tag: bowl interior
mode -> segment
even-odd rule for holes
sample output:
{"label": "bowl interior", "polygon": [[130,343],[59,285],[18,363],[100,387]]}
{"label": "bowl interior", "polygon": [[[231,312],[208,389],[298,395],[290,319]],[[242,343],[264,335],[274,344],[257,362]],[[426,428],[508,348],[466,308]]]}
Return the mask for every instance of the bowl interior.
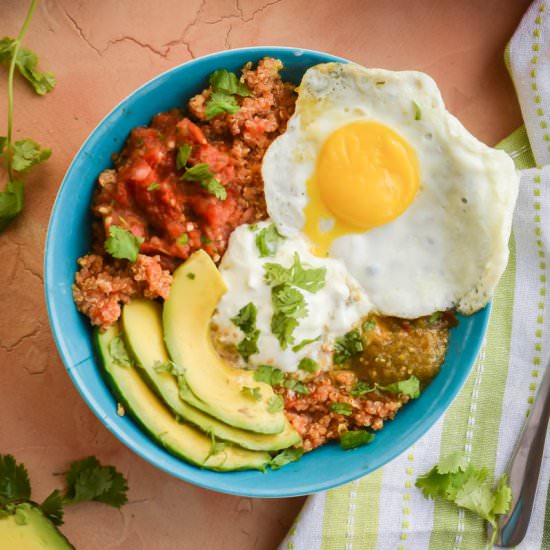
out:
{"label": "bowl interior", "polygon": [[76,311],[71,292],[77,258],[86,253],[90,246],[90,201],[99,172],[111,166],[111,153],[119,151],[132,128],[147,124],[156,113],[187,104],[187,99],[205,87],[208,75],[219,67],[237,71],[244,63],[268,56],[279,57],[285,65],[283,78],[298,83],[307,68],[321,62],[345,60],[323,53],[291,48],[260,47],[226,51],[189,62],[160,75],[137,90],[112,110],[91,134],[76,155],[63,181],[51,215],[45,251],[45,283],[46,299],[50,321],[58,349],[69,374],[82,396],[98,417],[119,439],[148,461],[179,478],[214,490],[241,495],[264,497],[285,497],[312,493],[348,482],[375,470],[402,453],[430,428],[449,406],[468,376],[483,340],[489,315],[489,307],[469,317],[460,317],[459,326],[452,331],[447,357],[440,373],[419,399],[410,403],[378,434],[371,445],[345,453],[335,444],[329,444],[305,456],[298,462],[267,474],[256,472],[218,473],[198,469],[172,456],[144,435],[128,416],[120,417],[116,414],[116,402],[103,380],[94,355],[90,328],[87,319]]}

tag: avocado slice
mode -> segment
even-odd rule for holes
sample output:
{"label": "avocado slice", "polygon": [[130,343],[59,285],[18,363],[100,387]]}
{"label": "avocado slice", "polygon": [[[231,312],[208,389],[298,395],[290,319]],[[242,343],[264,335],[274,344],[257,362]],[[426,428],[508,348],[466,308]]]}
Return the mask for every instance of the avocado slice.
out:
{"label": "avocado slice", "polygon": [[[285,430],[285,417],[283,412],[269,413],[269,400],[275,395],[271,386],[254,380],[253,372],[231,366],[217,354],[210,337],[210,320],[215,308],[227,288],[217,268],[206,252],[199,250],[192,254],[187,261],[176,269],[169,297],[164,303],[163,314],[163,332],[169,355],[184,376],[187,383],[198,399],[193,405],[210,415],[232,426],[257,433],[278,434]],[[261,399],[257,401],[242,393],[244,387],[260,388]]]}
{"label": "avocado slice", "polygon": [[145,299],[135,299],[124,306],[122,316],[122,326],[125,340],[130,351],[139,367],[139,371],[152,389],[174,413],[195,425],[207,433],[211,433],[217,438],[232,442],[246,449],[273,451],[284,449],[301,442],[301,438],[286,419],[283,433],[270,435],[254,433],[230,426],[200,411],[196,406],[198,399],[189,389],[181,399],[177,380],[171,372],[158,372],[154,366],[167,363],[169,359],[163,340],[162,325],[162,309],[159,303]]}
{"label": "avocado slice", "polygon": [[255,469],[263,470],[270,463],[270,456],[267,452],[253,451],[227,445],[221,451],[211,456],[212,443],[211,439],[198,430],[186,424],[177,421],[142,379],[136,369],[131,366],[122,365],[113,358],[110,351],[113,340],[121,335],[118,325],[114,325],[105,332],[95,331],[95,342],[106,378],[113,392],[124,407],[152,438],[174,455],[203,468],[220,471]]}
{"label": "avocado slice", "polygon": [[42,512],[36,503],[25,502],[16,505],[7,513],[0,508],[0,548],[18,550],[74,550],[74,548],[57,528]]}

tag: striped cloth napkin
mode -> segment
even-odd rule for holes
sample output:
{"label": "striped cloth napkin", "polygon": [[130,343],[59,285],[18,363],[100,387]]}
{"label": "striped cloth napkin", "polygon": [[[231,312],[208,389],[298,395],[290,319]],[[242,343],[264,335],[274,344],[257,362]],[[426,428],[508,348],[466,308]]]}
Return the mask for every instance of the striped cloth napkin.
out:
{"label": "striped cloth napkin", "polygon": [[[477,361],[464,388],[442,419],[410,449],[385,467],[348,485],[310,497],[278,550],[483,550],[486,546],[486,524],[475,515],[461,511],[446,502],[425,500],[414,484],[417,477],[426,472],[445,455],[463,449],[476,467],[484,466],[497,476],[503,472],[535,397],[544,369],[550,357],[550,292],[546,292],[550,257],[550,87],[550,6],[538,1],[531,6],[507,48],[505,57],[520,99],[525,125],[499,144],[514,160],[522,176],[510,247],[510,261],[495,293],[487,336]],[[527,536],[519,547],[523,550],[550,549],[550,495],[548,491],[550,472],[550,442],[548,437],[540,482],[531,523]]]}

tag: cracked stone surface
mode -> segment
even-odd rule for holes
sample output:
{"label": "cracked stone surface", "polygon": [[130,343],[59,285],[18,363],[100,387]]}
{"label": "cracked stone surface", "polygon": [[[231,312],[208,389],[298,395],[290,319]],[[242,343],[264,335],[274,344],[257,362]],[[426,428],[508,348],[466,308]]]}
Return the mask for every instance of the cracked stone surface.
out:
{"label": "cracked stone surface", "polygon": [[[140,459],[114,438],[93,415],[72,385],[57,354],[49,328],[43,297],[42,276],[43,246],[50,210],[68,164],[87,135],[108,111],[134,89],[157,74],[192,58],[222,49],[256,45],[290,45],[327,51],[367,65],[396,69],[420,69],[436,78],[449,109],[481,140],[494,144],[521,124],[520,112],[502,60],[504,47],[530,1],[457,2],[453,0],[346,0],[334,1],[287,0],[123,0],[115,1],[41,0],[24,44],[38,52],[42,68],[54,71],[59,82],[54,92],[43,98],[34,96],[26,84],[16,78],[15,138],[30,136],[53,150],[52,158],[28,177],[25,212],[0,238],[0,419],[0,452],[12,452],[29,466],[36,501],[59,485],[59,475],[70,461],[91,454],[117,466],[129,476],[129,504],[119,511],[97,504],[87,504],[68,509],[63,530],[79,550],[203,549],[222,550],[273,549],[287,530],[303,499],[252,500],[213,493],[174,479]],[[2,0],[0,36],[17,34],[27,5],[20,0]],[[1,68],[0,91],[0,134],[5,134],[6,71]],[[6,176],[0,171],[0,183]]]}

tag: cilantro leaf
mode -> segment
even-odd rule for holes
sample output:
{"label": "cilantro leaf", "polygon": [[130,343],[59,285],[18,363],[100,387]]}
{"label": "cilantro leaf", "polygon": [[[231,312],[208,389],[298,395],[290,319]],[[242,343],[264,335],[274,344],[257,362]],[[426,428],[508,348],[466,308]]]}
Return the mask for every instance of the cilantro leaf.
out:
{"label": "cilantro leaf", "polygon": [[294,330],[298,325],[298,321],[294,318],[288,316],[281,312],[277,312],[272,316],[271,323],[271,330],[275,337],[278,339],[281,349],[285,350],[289,345],[294,343],[295,340],[293,334]]}
{"label": "cilantro leaf", "polygon": [[433,325],[437,324],[440,319],[442,318],[443,314],[442,312],[438,311],[433,313],[428,317],[427,322],[429,325]]}
{"label": "cilantro leaf", "polygon": [[284,400],[281,395],[277,394],[276,394],[269,398],[269,399],[267,403],[268,407],[267,409],[269,413],[274,413],[282,411],[284,407]]}
{"label": "cilantro leaf", "polygon": [[272,304],[275,312],[280,312],[294,318],[299,318],[306,317],[308,314],[307,304],[302,293],[285,283],[284,284],[278,285],[272,288]]}
{"label": "cilantro leaf", "polygon": [[291,284],[309,292],[313,294],[325,286],[326,268],[309,268],[302,264],[299,255],[295,252],[294,257],[293,264],[289,269],[279,264],[271,263],[264,264],[264,279],[268,285],[277,285],[285,283]]}
{"label": "cilantro leaf", "polygon": [[40,508],[44,515],[51,521],[56,525],[63,525],[63,517],[64,513],[63,508],[63,498],[59,490],[56,489],[40,504]]}
{"label": "cilantro leaf", "polygon": [[182,233],[176,240],[176,242],[177,244],[182,246],[188,243],[189,239],[189,237],[187,233]]}
{"label": "cilantro leaf", "polygon": [[340,435],[340,445],[342,449],[346,450],[350,450],[365,445],[369,443],[373,440],[375,436],[373,433],[363,430],[358,430],[354,431],[349,431],[345,432]]}
{"label": "cilantro leaf", "polygon": [[5,191],[0,192],[0,232],[4,230],[18,214],[22,211],[24,204],[24,187],[23,182],[17,180],[13,180],[8,182],[7,186]]}
{"label": "cilantro leaf", "polygon": [[157,183],[159,182],[154,182],[147,186],[146,190],[148,191],[152,191],[160,188],[160,185]]}
{"label": "cilantro leaf", "polygon": [[[20,47],[14,64],[19,72],[31,85],[36,93],[40,95],[44,95],[49,92],[55,87],[56,81],[53,73],[47,72],[41,72],[36,69],[38,63],[38,59],[35,53],[28,49]],[[0,42],[0,61],[6,65],[10,64],[16,47],[16,40],[9,37],[4,37]]]}
{"label": "cilantro leaf", "polygon": [[12,454],[0,455],[0,506],[2,506],[20,500],[29,500],[31,496],[31,489],[27,469],[23,464],[18,464]]}
{"label": "cilantro leaf", "polygon": [[510,508],[512,494],[507,484],[507,478],[504,474],[499,481],[494,491],[488,479],[488,472],[486,468],[477,469],[469,464],[464,453],[458,452],[443,458],[440,464],[435,466],[428,472],[417,479],[416,486],[421,489],[426,498],[442,498],[476,514],[490,523],[493,527],[493,534],[489,543],[491,549],[496,537],[497,515],[507,513]]}
{"label": "cilantro leaf", "polygon": [[218,115],[224,113],[234,114],[239,111],[240,107],[234,96],[223,92],[213,92],[210,98],[206,104],[205,115],[206,120],[209,120]]}
{"label": "cilantro leaf", "polygon": [[224,201],[227,197],[227,192],[224,186],[214,176],[210,171],[208,164],[204,163],[199,163],[186,170],[182,177],[185,181],[197,182],[207,191],[219,199]]}
{"label": "cilantro leaf", "polygon": [[346,416],[351,416],[353,412],[353,408],[351,404],[343,402],[335,402],[330,404],[330,408],[332,412]]}
{"label": "cilantro leaf", "polygon": [[241,389],[241,393],[245,396],[251,399],[256,401],[260,401],[262,398],[261,392],[259,387],[249,387],[245,386]]}
{"label": "cilantro leaf", "polygon": [[376,390],[376,385],[371,386],[367,381],[359,380],[349,393],[355,397],[359,397],[366,394]]}
{"label": "cilantro leaf", "polygon": [[272,470],[276,470],[289,463],[297,461],[301,458],[304,453],[303,447],[298,447],[294,448],[289,448],[276,455],[271,461],[270,466]]}
{"label": "cilantro leaf", "polygon": [[109,344],[109,353],[114,363],[119,366],[124,367],[128,367],[133,365],[133,362],[128,353],[127,349],[121,336],[119,334],[113,338]]}
{"label": "cilantro leaf", "polygon": [[419,120],[421,120],[422,116],[421,110],[418,104],[414,101],[412,101],[414,112],[414,119],[418,121]]}
{"label": "cilantro leaf", "polygon": [[373,330],[376,326],[376,321],[372,320],[373,319],[369,319],[365,321],[364,321],[362,325],[362,329],[364,333],[367,333]]}
{"label": "cilantro leaf", "polygon": [[112,466],[103,466],[96,457],[91,456],[72,463],[66,475],[66,483],[67,487],[64,499],[65,504],[89,501],[98,501],[118,508],[127,502],[127,482],[123,475]]}
{"label": "cilantro leaf", "polygon": [[237,350],[243,359],[247,362],[251,356],[259,351],[257,344],[260,333],[260,331],[256,329],[247,334],[237,345]]}
{"label": "cilantro leaf", "polygon": [[[274,224],[270,224],[269,226],[261,229],[257,234],[255,238],[255,242],[261,258],[266,257],[273,256],[277,251],[280,242],[285,238],[281,236]],[[270,265],[276,265],[275,263]],[[286,282],[285,280],[280,282]]]}
{"label": "cilantro leaf", "polygon": [[336,338],[334,348],[334,353],[333,358],[334,364],[341,364],[345,362],[362,351],[364,348],[362,339],[359,330],[355,329],[340,337]]}
{"label": "cilantro leaf", "polygon": [[177,169],[181,169],[185,167],[192,151],[192,146],[188,145],[189,144],[184,144],[178,148],[176,159],[176,163]]}
{"label": "cilantro leaf", "polygon": [[283,380],[282,385],[284,387],[297,393],[301,395],[307,395],[309,392],[307,386],[298,380],[289,377]]}
{"label": "cilantro leaf", "polygon": [[291,270],[286,268],[280,264],[272,263],[264,263],[264,279],[267,284],[271,286],[274,286],[286,283],[292,283],[292,277]]}
{"label": "cilantro leaf", "polygon": [[242,307],[236,315],[230,319],[232,323],[242,330],[246,334],[252,332],[256,327],[257,307],[251,302]]}
{"label": "cilantro leaf", "polygon": [[264,382],[271,385],[279,385],[283,381],[284,375],[282,370],[278,368],[275,368],[269,365],[261,365],[254,371],[254,379],[260,382]]}
{"label": "cilantro leaf", "polygon": [[120,259],[126,259],[131,262],[135,262],[138,256],[140,247],[144,240],[142,237],[137,237],[130,231],[115,225],[111,225],[109,229],[109,236],[106,240],[104,245],[105,249],[112,257]]}
{"label": "cilantro leaf", "polygon": [[18,172],[26,172],[36,165],[48,159],[51,155],[51,149],[46,148],[42,149],[38,143],[30,139],[23,139],[15,142],[12,149],[12,169]]}
{"label": "cilantro leaf", "polygon": [[378,386],[379,389],[395,394],[401,394],[409,396],[412,399],[417,399],[420,395],[420,382],[418,378],[414,376],[412,376],[405,380],[396,382],[385,386]]}
{"label": "cilantro leaf", "polygon": [[238,79],[237,75],[224,69],[219,69],[212,73],[209,78],[209,83],[212,87],[214,92],[224,92],[228,94],[238,95],[242,97],[250,96],[251,93],[247,86]]}
{"label": "cilantro leaf", "polygon": [[320,365],[314,360],[308,357],[303,357],[298,364],[298,369],[310,373],[315,373],[320,367]]}
{"label": "cilantro leaf", "polygon": [[300,342],[291,348],[293,352],[297,352],[303,349],[304,347],[321,339],[322,335],[317,336],[317,337],[309,339],[305,339]]}
{"label": "cilantro leaf", "polygon": [[292,283],[296,286],[312,293],[314,293],[323,288],[325,284],[326,268],[306,268],[301,262],[298,253],[294,253],[294,263],[292,267]]}

